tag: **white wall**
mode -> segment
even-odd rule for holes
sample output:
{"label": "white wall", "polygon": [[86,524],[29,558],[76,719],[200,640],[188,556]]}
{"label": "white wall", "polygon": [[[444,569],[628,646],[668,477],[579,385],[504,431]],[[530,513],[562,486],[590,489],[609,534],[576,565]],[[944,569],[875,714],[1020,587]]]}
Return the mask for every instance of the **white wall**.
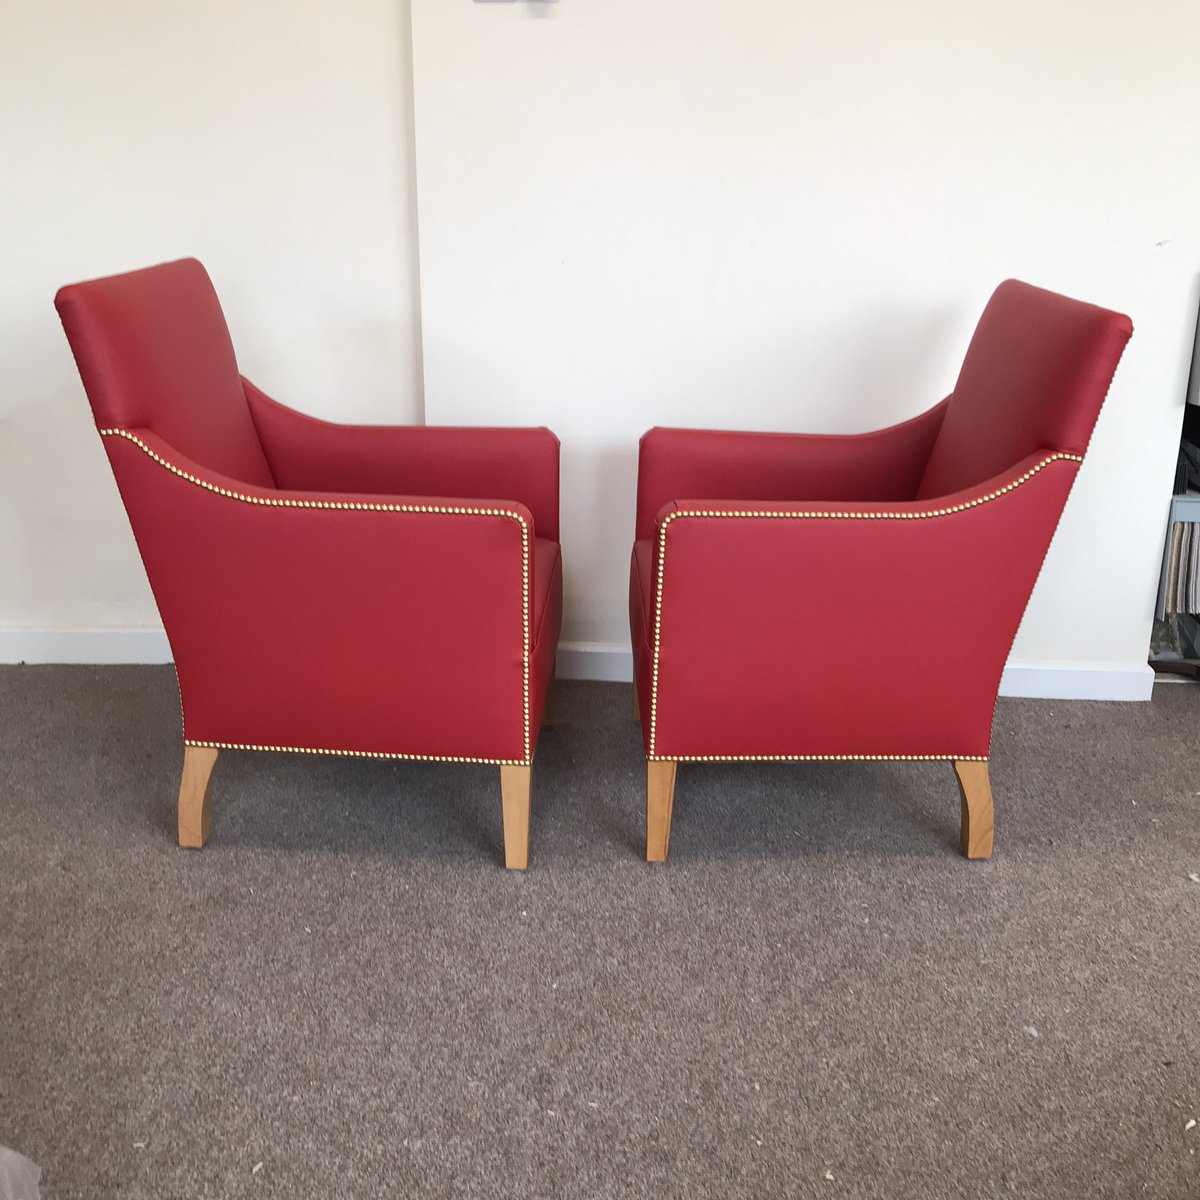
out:
{"label": "white wall", "polygon": [[[157,617],[50,300],[60,283],[192,252],[207,262],[224,300],[244,370],[281,399],[331,418],[406,421],[422,415],[421,325],[429,421],[546,422],[563,437],[568,642],[612,652],[574,656],[575,669],[619,671],[626,648],[625,595],[637,435],[654,423],[851,432],[903,418],[939,399],[950,388],[969,333],[992,286],[1009,274],[1131,312],[1137,330],[1014,652],[1019,663],[1066,666],[1067,687],[1102,694],[1124,675],[1140,687],[1197,295],[1197,226],[1200,9],[1170,0],[1002,0],[810,5],[787,0],[560,0],[556,3],[413,0],[413,84],[406,0],[295,3],[288,0],[6,0],[0,7],[0,509],[0,657],[105,657],[88,630],[136,631],[107,641],[111,658],[139,657]],[[414,85],[421,275],[418,306],[410,89]],[[878,653],[888,634],[885,603],[856,650]]]}
{"label": "white wall", "polygon": [[[626,648],[625,600],[637,436],[653,423],[844,432],[891,423],[930,406],[951,388],[966,342],[992,286],[1010,275],[1129,312],[1138,326],[1014,650],[1015,663],[1068,667],[1066,691],[1148,695],[1145,655],[1196,309],[1197,235],[1200,8],[1170,0],[1011,0],[801,5],[793,0],[559,0],[558,4],[412,0],[426,409],[429,422],[522,421],[550,424],[564,440],[568,642]],[[889,635],[884,586],[878,625],[847,651],[884,656]],[[1008,690],[1038,691],[1044,677],[1014,672]]]}
{"label": "white wall", "polygon": [[63,631],[134,630],[161,626],[52,301],[60,284],[191,254],[205,262],[221,295],[244,372],[281,399],[323,416],[402,422],[421,418],[419,335],[411,172],[411,80],[406,7],[395,0],[295,4],[293,0],[5,0],[0,6],[0,516],[0,657],[140,657],[160,643],[155,637],[69,638]]}

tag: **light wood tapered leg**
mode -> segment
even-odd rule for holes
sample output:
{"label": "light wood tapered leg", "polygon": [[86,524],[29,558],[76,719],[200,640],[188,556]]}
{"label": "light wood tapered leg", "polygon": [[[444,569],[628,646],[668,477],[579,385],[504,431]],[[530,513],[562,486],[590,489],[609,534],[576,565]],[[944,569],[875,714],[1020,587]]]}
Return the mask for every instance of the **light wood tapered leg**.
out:
{"label": "light wood tapered leg", "polygon": [[530,818],[531,782],[531,767],[527,765],[502,765],[500,769],[502,798],[505,867],[511,870],[523,870],[527,868]]}
{"label": "light wood tapered leg", "polygon": [[632,711],[633,719],[639,721],[641,718],[638,688],[636,680],[633,685],[632,694]]}
{"label": "light wood tapered leg", "polygon": [[211,820],[209,793],[212,771],[218,756],[217,748],[185,746],[178,805],[178,844],[185,848],[202,848],[210,836]]}
{"label": "light wood tapered leg", "polygon": [[676,760],[647,760],[646,823],[646,857],[648,862],[661,862],[667,859],[677,764]]}
{"label": "light wood tapered leg", "polygon": [[954,765],[961,793],[961,824],[960,843],[963,854],[970,859],[991,858],[993,845],[993,803],[986,761],[955,760]]}

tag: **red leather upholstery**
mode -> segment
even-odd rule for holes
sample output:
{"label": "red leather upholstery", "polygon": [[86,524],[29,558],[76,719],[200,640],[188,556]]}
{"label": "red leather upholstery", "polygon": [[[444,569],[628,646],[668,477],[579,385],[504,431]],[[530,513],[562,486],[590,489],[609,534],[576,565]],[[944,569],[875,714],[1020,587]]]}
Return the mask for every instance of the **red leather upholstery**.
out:
{"label": "red leather upholstery", "polygon": [[246,398],[274,478],[279,487],[453,495],[461,497],[519,496],[532,513],[540,536],[558,541],[559,441],[545,428],[478,428],[411,426],[353,426],[330,423],[298,412],[272,400],[247,380],[243,380]]}
{"label": "red leather upholstery", "polygon": [[343,428],[301,416],[242,384],[212,288],[198,262],[185,261],[62,289],[57,300],[174,651],[188,743],[529,764],[534,752],[561,624],[561,568],[558,541],[558,443],[547,430],[452,430]]}
{"label": "red leather upholstery", "polygon": [[98,427],[149,428],[168,444],[206,468],[259,486],[275,486],[247,407],[229,334],[215,291],[202,264],[188,259],[62,288],[55,302],[85,383]]}
{"label": "red leather upholstery", "polygon": [[[643,438],[638,489],[638,524],[631,571],[630,620],[646,754],[653,759],[878,757],[986,758],[993,712],[1003,667],[1122,349],[1132,330],[1128,318],[1015,282],[1002,284],[983,316],[955,394],[921,418],[876,434],[837,439],[653,430]],[[879,670],[859,669],[873,648]]]}
{"label": "red leather upholstery", "polygon": [[855,436],[778,434],[664,428],[654,427],[640,438],[636,538],[652,537],[660,508],[679,497],[699,495],[751,500],[897,500],[913,498],[942,423],[947,401],[913,419],[886,429]]}
{"label": "red leather upholstery", "polygon": [[923,498],[949,494],[991,478],[1026,456],[1050,448],[1082,456],[1086,450],[1100,409],[1133,327],[1128,317],[1010,279],[999,286],[986,307],[970,345],[917,494]]}

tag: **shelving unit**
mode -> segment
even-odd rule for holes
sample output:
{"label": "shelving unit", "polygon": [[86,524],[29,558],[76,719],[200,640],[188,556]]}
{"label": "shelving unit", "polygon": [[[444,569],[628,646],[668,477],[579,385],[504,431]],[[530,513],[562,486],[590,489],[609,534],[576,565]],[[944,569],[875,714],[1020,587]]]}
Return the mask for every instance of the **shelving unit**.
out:
{"label": "shelving unit", "polygon": [[1185,494],[1172,496],[1167,532],[1164,544],[1156,606],[1156,614],[1163,610],[1165,597],[1172,530],[1175,523],[1200,523],[1200,491],[1190,491]]}
{"label": "shelving unit", "polygon": [[[1172,496],[1163,550],[1149,662],[1156,671],[1200,677],[1200,613],[1165,613],[1173,533],[1178,524],[1200,525],[1200,491],[1190,488],[1187,492]],[[1194,339],[1191,372],[1188,380],[1181,433],[1181,451],[1176,486],[1185,479],[1196,480],[1195,450],[1200,444],[1200,313],[1198,313],[1196,335]],[[1186,459],[1191,460],[1184,477]]]}
{"label": "shelving unit", "polygon": [[1162,558],[1156,604],[1155,627],[1149,663],[1157,672],[1200,677],[1200,626],[1195,615],[1186,613],[1165,613],[1173,530],[1178,523],[1200,525],[1200,491],[1190,489],[1187,493],[1172,496]]}
{"label": "shelving unit", "polygon": [[1170,521],[1172,525],[1178,522],[1200,523],[1200,491],[1190,491],[1186,494],[1172,497],[1170,513]]}

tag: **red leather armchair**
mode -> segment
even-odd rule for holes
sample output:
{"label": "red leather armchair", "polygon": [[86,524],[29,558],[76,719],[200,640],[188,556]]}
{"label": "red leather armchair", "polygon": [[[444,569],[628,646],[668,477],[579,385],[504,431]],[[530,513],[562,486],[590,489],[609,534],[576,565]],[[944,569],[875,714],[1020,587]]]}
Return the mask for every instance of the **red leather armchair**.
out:
{"label": "red leather armchair", "polygon": [[[952,396],[927,412],[898,426],[859,436],[814,436],[652,429],[640,443],[636,535],[631,568],[630,613],[635,673],[635,712],[641,713],[647,766],[647,859],[666,858],[677,761],[944,759],[954,762],[962,799],[961,846],[967,857],[989,857],[992,847],[992,806],[988,766],[992,720],[1002,669],[1131,328],[1129,318],[1012,280],[999,286],[981,317]],[[847,650],[883,620],[889,630],[887,670],[865,676],[848,669]]]}
{"label": "red leather armchair", "polygon": [[217,297],[201,264],[186,260],[63,288],[56,300],[173,649],[183,712],[184,761],[179,802],[179,844],[202,847],[210,831],[208,780],[220,749],[256,749],[500,765],[506,865],[524,869],[527,861],[531,766],[553,673],[561,616],[561,574],[558,525],[559,446],[549,430],[342,426],[316,420],[276,403],[240,376]]}

